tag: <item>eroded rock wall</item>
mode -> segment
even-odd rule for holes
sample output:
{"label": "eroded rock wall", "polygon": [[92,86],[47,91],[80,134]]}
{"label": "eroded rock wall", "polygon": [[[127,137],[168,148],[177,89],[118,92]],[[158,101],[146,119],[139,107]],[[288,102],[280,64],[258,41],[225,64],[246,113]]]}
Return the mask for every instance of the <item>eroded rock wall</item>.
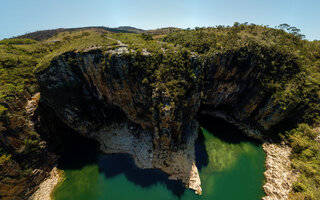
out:
{"label": "eroded rock wall", "polygon": [[[40,183],[49,175],[48,171],[53,167],[57,159],[56,155],[48,150],[46,142],[42,140],[37,141],[38,146],[31,146],[29,142],[31,133],[31,139],[40,137],[36,133],[39,122],[38,116],[36,113],[39,97],[39,93],[37,93],[28,99],[25,104],[18,113],[24,113],[20,115],[13,114],[11,118],[10,125],[8,130],[1,130],[0,143],[1,148],[9,149],[12,154],[8,160],[1,160],[0,171],[0,199],[8,200],[27,199],[31,194],[37,190]],[[30,148],[36,149],[31,152]]]}
{"label": "eroded rock wall", "polygon": [[269,130],[288,116],[295,107],[291,106],[286,109],[282,109],[280,104],[274,99],[273,95],[274,91],[268,90],[263,84],[263,76],[268,73],[266,70],[261,68],[258,63],[262,62],[260,58],[256,58],[253,53],[247,52],[242,56],[241,52],[234,51],[223,54],[217,54],[207,59],[203,67],[205,76],[204,81],[204,97],[201,113],[208,114],[221,118],[236,125],[246,133],[251,136],[261,139],[263,133]]}
{"label": "eroded rock wall", "polygon": [[[271,91],[265,90],[261,83],[262,75],[267,72],[256,64],[261,61],[251,53],[227,52],[223,54],[201,57],[192,55],[186,59],[183,65],[187,65],[190,72],[186,78],[185,70],[175,71],[175,67],[183,67],[178,65],[162,65],[161,61],[153,61],[151,53],[145,53],[139,56],[125,47],[119,49],[104,51],[100,49],[94,49],[83,52],[68,52],[58,56],[52,60],[50,66],[37,74],[41,92],[41,102],[52,108],[58,117],[70,127],[85,136],[94,138],[101,143],[101,149],[107,153],[128,153],[134,156],[137,165],[143,168],[158,168],[169,174],[171,178],[181,180],[188,187],[201,193],[201,181],[195,164],[194,141],[197,137],[199,127],[196,117],[199,112],[220,117],[236,125],[252,136],[261,139],[262,134],[283,120],[291,112],[293,106],[284,110],[274,99]],[[161,77],[161,71],[166,66],[182,80],[176,84],[167,84]],[[176,95],[175,90],[179,91],[183,90],[184,97]],[[187,86],[178,85],[187,81]],[[115,123],[122,124],[114,127]]]}
{"label": "eroded rock wall", "polygon": [[[182,101],[178,101],[173,98],[165,87],[161,89],[155,84],[144,84],[143,80],[146,76],[147,66],[136,67],[135,63],[137,58],[122,51],[111,51],[103,52],[98,49],[81,53],[69,52],[55,58],[47,69],[37,74],[37,78],[41,89],[41,102],[52,108],[58,117],[70,127],[86,137],[94,138],[101,143],[101,149],[107,153],[128,153],[134,156],[137,165],[146,168],[157,168],[169,173],[171,178],[180,180],[188,187],[201,193],[201,187],[200,178],[195,163],[194,143],[198,133],[198,123],[195,119],[201,101],[200,88],[198,84],[188,90],[188,94]],[[122,123],[123,128],[113,128],[114,123]],[[192,57],[189,62],[196,68],[201,65],[192,64],[196,61]],[[139,58],[145,60],[150,59],[150,53]],[[139,133],[128,128],[128,126],[140,130]],[[140,135],[148,135],[144,139]],[[116,149],[110,150],[114,144]],[[130,133],[131,137],[124,133]]]}

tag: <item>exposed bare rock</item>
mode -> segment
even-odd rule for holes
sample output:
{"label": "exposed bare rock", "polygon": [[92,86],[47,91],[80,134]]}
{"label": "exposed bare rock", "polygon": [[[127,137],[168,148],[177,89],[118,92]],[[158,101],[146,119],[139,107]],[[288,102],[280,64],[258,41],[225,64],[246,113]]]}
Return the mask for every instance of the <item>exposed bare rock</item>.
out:
{"label": "exposed bare rock", "polygon": [[313,129],[319,134],[315,139],[315,141],[319,142],[320,144],[320,127],[317,127]]}
{"label": "exposed bare rock", "polygon": [[266,171],[264,174],[266,178],[266,182],[263,188],[267,196],[266,196],[261,199],[266,200],[287,200],[289,194],[291,190],[292,183],[297,180],[298,175],[293,172],[291,168],[290,153],[291,155],[291,148],[287,146],[283,145],[264,143],[262,146],[266,154]]}
{"label": "exposed bare rock", "polygon": [[39,186],[38,190],[31,196],[30,196],[28,200],[51,200],[51,194],[55,187],[61,179],[62,178],[60,174],[58,169],[55,166],[51,171],[49,177],[44,180]]}
{"label": "exposed bare rock", "polygon": [[39,92],[37,93],[36,93],[32,96],[30,100],[28,100],[26,107],[27,114],[30,116],[32,116],[33,115],[36,108],[37,108],[38,102],[40,98],[40,92]]}
{"label": "exposed bare rock", "polygon": [[[30,173],[25,173],[26,169],[18,162],[13,159],[9,159],[0,164],[0,199],[9,200],[26,199],[36,191],[40,183],[48,176],[51,169],[52,165],[56,160],[56,156],[49,152],[48,152],[45,146],[45,142],[41,141],[40,143],[41,147],[40,151],[35,153],[35,155],[31,154],[26,154],[25,158],[29,164],[29,169],[34,170]],[[5,138],[6,144],[12,148],[17,152],[22,152],[25,148],[23,140],[28,137],[29,132],[35,132],[34,121],[31,120],[35,115],[35,111],[38,106],[38,101],[40,97],[40,93],[36,93],[30,98],[22,108],[26,111],[24,116],[24,120],[20,117],[16,124],[23,124],[24,129],[16,132],[16,135],[10,135]],[[0,137],[5,135],[5,133],[1,133]],[[15,126],[12,123],[11,126]],[[38,159],[38,162],[34,161]]]}

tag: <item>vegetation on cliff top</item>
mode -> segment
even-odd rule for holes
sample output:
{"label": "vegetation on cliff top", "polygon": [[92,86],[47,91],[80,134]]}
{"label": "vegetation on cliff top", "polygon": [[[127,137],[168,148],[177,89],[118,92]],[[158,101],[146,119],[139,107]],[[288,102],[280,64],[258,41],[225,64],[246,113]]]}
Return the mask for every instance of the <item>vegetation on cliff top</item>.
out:
{"label": "vegetation on cliff top", "polygon": [[[0,138],[0,165],[11,160],[23,159],[21,155],[34,154],[40,150],[38,134],[24,128],[26,124],[25,117],[24,105],[27,99],[39,89],[33,72],[42,70],[49,66],[51,60],[65,52],[73,51],[78,52],[84,52],[91,49],[99,48],[105,51],[118,47],[121,43],[128,46],[130,56],[135,56],[137,68],[147,66],[143,71],[148,75],[141,82],[169,94],[167,96],[174,97],[174,101],[178,104],[183,96],[187,94],[191,86],[191,82],[200,80],[201,76],[193,71],[186,61],[193,54],[201,55],[201,59],[205,60],[217,55],[225,56],[231,53],[236,53],[240,59],[253,59],[264,74],[260,80],[261,87],[266,91],[272,93],[275,100],[279,102],[284,110],[294,107],[298,108],[299,112],[303,112],[301,123],[307,123],[299,125],[294,129],[285,133],[285,139],[293,149],[292,159],[294,167],[301,175],[298,182],[294,184],[292,199],[320,199],[319,189],[320,183],[319,143],[313,140],[318,133],[312,129],[320,124],[320,41],[305,41],[297,28],[284,25],[276,29],[263,26],[236,23],[231,27],[219,26],[215,28],[198,28],[191,30],[173,29],[152,31],[147,34],[119,33],[82,29],[74,31],[58,31],[48,37],[41,35],[41,42],[30,39],[7,39],[0,41],[0,133],[6,137],[12,136],[21,141],[24,147],[22,152],[8,147]],[[139,60],[140,55],[152,53],[152,58]],[[26,165],[23,169],[28,169],[31,165]]]}
{"label": "vegetation on cliff top", "polygon": [[204,57],[210,58],[214,55],[229,55],[227,53],[240,54],[239,59],[250,59],[254,61],[263,74],[260,81],[264,91],[268,91],[272,93],[276,101],[280,102],[283,109],[291,108],[294,105],[306,111],[304,118],[310,122],[320,122],[320,59],[320,41],[312,41],[302,40],[302,35],[298,33],[295,27],[282,26],[294,33],[288,33],[281,29],[274,29],[263,26],[234,23],[236,24],[231,27],[218,26],[217,28],[197,28],[194,30],[181,30],[170,34],[165,37],[164,41],[183,46],[202,55]]}

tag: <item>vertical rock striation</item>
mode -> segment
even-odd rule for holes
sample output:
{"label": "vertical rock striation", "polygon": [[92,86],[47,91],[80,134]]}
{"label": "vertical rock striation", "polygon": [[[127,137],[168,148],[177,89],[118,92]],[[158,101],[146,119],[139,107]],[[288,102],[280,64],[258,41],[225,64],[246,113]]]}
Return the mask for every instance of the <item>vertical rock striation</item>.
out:
{"label": "vertical rock striation", "polygon": [[[269,64],[272,69],[272,55],[268,55],[267,49],[264,57],[260,58],[255,54],[255,50],[241,49],[233,51],[228,51],[224,53],[214,55],[206,59],[204,66],[204,93],[205,98],[200,113],[209,114],[229,121],[237,126],[250,136],[260,139],[264,136],[262,134],[271,129],[280,122],[285,119],[293,118],[293,115],[290,116],[295,108],[295,105],[291,105],[286,109],[282,109],[280,103],[276,101],[273,95],[274,91],[265,87],[263,81],[267,82],[266,76],[269,76],[269,68],[265,68],[261,67]],[[283,65],[292,65],[294,64],[284,62]]]}

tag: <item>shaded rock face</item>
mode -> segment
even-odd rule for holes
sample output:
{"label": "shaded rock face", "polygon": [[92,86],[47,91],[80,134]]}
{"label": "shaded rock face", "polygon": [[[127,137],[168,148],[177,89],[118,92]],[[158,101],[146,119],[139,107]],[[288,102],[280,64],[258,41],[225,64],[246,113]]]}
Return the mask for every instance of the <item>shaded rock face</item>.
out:
{"label": "shaded rock face", "polygon": [[[199,174],[195,164],[194,144],[198,131],[198,124],[195,119],[200,103],[199,85],[187,91],[189,95],[182,103],[176,101],[162,89],[141,83],[146,76],[145,70],[140,70],[134,66],[135,58],[118,51],[111,51],[104,54],[99,50],[93,50],[84,53],[67,53],[54,59],[46,70],[37,74],[41,92],[41,102],[53,109],[58,117],[70,127],[86,137],[94,138],[100,142],[102,151],[106,153],[128,153],[133,156],[137,165],[143,168],[158,168],[169,174],[172,179],[180,180],[189,188],[201,193],[201,186]],[[121,122],[123,128],[113,125]],[[141,59],[149,59],[148,54]],[[146,134],[150,137],[140,137]],[[195,62],[191,58],[189,62]],[[200,67],[198,64],[195,68]]]}
{"label": "shaded rock face", "polygon": [[[82,53],[68,52],[55,58],[47,69],[43,70],[36,75],[40,86],[41,94],[41,102],[53,109],[58,117],[70,127],[86,137],[94,138],[100,142],[102,150],[107,153],[128,153],[133,156],[137,165],[143,168],[158,168],[169,174],[172,179],[179,179],[189,188],[201,193],[201,184],[199,174],[195,164],[194,142],[197,137],[198,127],[196,116],[199,112],[220,117],[238,126],[251,136],[261,138],[261,133],[266,131],[278,123],[287,115],[291,108],[283,111],[267,91],[262,91],[258,80],[263,72],[256,67],[254,61],[249,57],[244,57],[239,61],[239,55],[234,54],[218,55],[208,58],[202,63],[198,57],[192,56],[187,62],[192,68],[195,78],[182,99],[178,101],[172,96],[168,88],[161,89],[160,85],[166,85],[159,80],[146,84],[144,80],[151,74],[147,72],[148,66],[136,66],[137,59],[132,52],[128,55],[128,50],[103,52],[99,48]],[[146,61],[152,58],[152,54],[145,54],[138,59]]]}
{"label": "shaded rock face", "polygon": [[212,115],[226,120],[236,125],[246,133],[251,136],[261,139],[263,133],[269,130],[284,119],[288,117],[288,114],[295,108],[291,107],[285,110],[281,109],[281,107],[272,96],[272,92],[262,88],[260,81],[264,71],[256,66],[258,61],[253,58],[254,56],[249,54],[244,56],[241,55],[237,52],[233,52],[222,55],[216,55],[206,60],[204,68],[204,89],[205,99],[200,110],[200,113]]}
{"label": "shaded rock face", "polygon": [[[189,94],[181,104],[185,103],[184,107],[174,104],[171,97],[167,95],[162,91],[142,83],[146,75],[143,71],[137,71],[133,64],[136,60],[124,54],[110,53],[103,54],[99,49],[84,53],[67,53],[52,61],[51,65],[48,69],[36,75],[41,89],[41,101],[50,106],[61,119],[69,126],[80,133],[84,135],[90,136],[90,132],[98,130],[104,125],[112,121],[117,121],[126,118],[139,125],[143,129],[154,131],[154,145],[162,149],[171,149],[186,140],[182,133],[194,132],[195,116],[200,105],[200,93],[197,87],[189,92]],[[148,55],[144,57],[148,60]]]}

